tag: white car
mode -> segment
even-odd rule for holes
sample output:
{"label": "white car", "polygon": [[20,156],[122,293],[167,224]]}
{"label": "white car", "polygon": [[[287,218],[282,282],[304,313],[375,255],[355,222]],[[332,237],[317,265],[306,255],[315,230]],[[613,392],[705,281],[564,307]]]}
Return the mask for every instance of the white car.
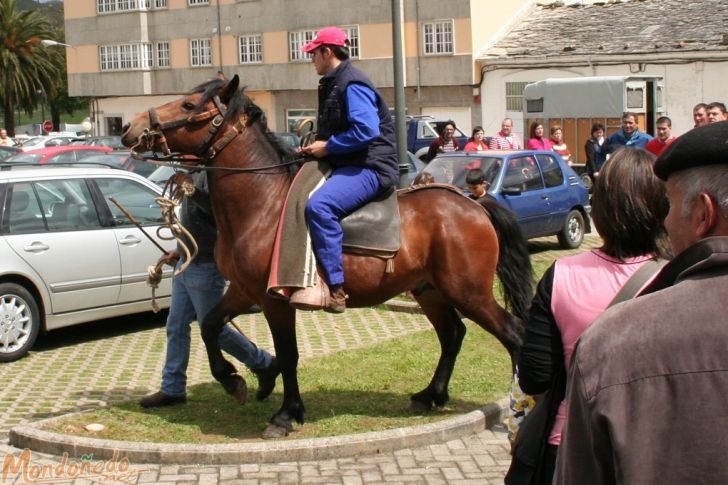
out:
{"label": "white car", "polygon": [[40,136],[36,136],[24,141],[20,148],[23,151],[34,150],[51,146],[68,145],[74,140],[78,139],[78,136],[72,133],[64,133],[58,134]]}
{"label": "white car", "polygon": [[[40,331],[46,331],[95,320],[151,310],[151,288],[146,284],[148,266],[155,263],[162,253],[109,199],[113,196],[166,251],[175,248],[175,241],[161,240],[156,233],[163,219],[155,199],[161,192],[158,186],[135,173],[108,168],[21,167],[0,168],[0,362],[13,361],[25,355],[33,345]],[[160,308],[169,307],[172,269],[166,267],[157,295]]]}

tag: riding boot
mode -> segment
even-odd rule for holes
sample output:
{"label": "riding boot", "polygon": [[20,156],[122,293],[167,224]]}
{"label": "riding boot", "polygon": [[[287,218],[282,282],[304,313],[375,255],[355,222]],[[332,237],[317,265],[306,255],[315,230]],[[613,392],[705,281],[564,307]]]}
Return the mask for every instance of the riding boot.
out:
{"label": "riding boot", "polygon": [[258,369],[250,369],[256,376],[258,380],[258,389],[255,396],[258,401],[261,401],[267,398],[272,392],[275,386],[277,376],[281,373],[275,356],[273,356],[271,362],[267,367]]}
{"label": "riding boot", "polygon": [[334,285],[330,287],[330,296],[327,303],[323,310],[330,313],[344,313],[346,306],[346,300],[347,296],[344,290],[342,285]]}

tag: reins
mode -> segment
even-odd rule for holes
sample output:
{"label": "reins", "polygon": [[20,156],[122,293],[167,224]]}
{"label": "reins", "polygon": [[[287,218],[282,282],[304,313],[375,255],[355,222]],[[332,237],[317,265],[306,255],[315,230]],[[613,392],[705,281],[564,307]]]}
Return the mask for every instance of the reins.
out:
{"label": "reins", "polygon": [[[175,168],[193,168],[194,170],[209,171],[222,171],[244,173],[250,173],[261,172],[272,169],[288,167],[305,161],[307,157],[301,154],[295,154],[292,159],[287,161],[269,165],[257,167],[224,167],[208,166],[201,163],[205,159],[197,157],[170,152],[170,155],[160,156],[156,155],[156,153],[151,156],[143,156],[140,152],[135,152],[132,147],[132,157],[136,159],[162,166],[169,166]],[[195,162],[198,164],[193,167],[188,167],[179,162]]]}

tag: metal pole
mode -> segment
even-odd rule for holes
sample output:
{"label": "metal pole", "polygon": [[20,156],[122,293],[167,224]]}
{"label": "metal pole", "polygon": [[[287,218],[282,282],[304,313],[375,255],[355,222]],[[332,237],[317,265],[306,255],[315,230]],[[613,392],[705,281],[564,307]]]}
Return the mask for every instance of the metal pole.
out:
{"label": "metal pole", "polygon": [[407,148],[406,131],[405,108],[404,73],[402,36],[402,5],[401,0],[392,0],[392,18],[393,40],[394,93],[395,103],[395,130],[397,145],[397,151],[400,165],[407,163]]}
{"label": "metal pole", "polygon": [[219,73],[223,72],[222,53],[222,42],[221,37],[222,33],[221,18],[221,10],[220,1],[222,0],[217,0],[217,20],[218,52]]}

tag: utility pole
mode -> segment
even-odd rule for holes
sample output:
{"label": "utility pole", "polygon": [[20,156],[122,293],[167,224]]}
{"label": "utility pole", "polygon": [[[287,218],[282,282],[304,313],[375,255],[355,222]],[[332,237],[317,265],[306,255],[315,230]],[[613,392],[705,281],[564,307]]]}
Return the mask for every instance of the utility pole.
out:
{"label": "utility pole", "polygon": [[393,57],[394,77],[395,121],[395,131],[397,146],[397,152],[400,164],[405,164],[407,160],[406,125],[405,110],[404,71],[402,36],[402,5],[401,0],[392,0]]}

